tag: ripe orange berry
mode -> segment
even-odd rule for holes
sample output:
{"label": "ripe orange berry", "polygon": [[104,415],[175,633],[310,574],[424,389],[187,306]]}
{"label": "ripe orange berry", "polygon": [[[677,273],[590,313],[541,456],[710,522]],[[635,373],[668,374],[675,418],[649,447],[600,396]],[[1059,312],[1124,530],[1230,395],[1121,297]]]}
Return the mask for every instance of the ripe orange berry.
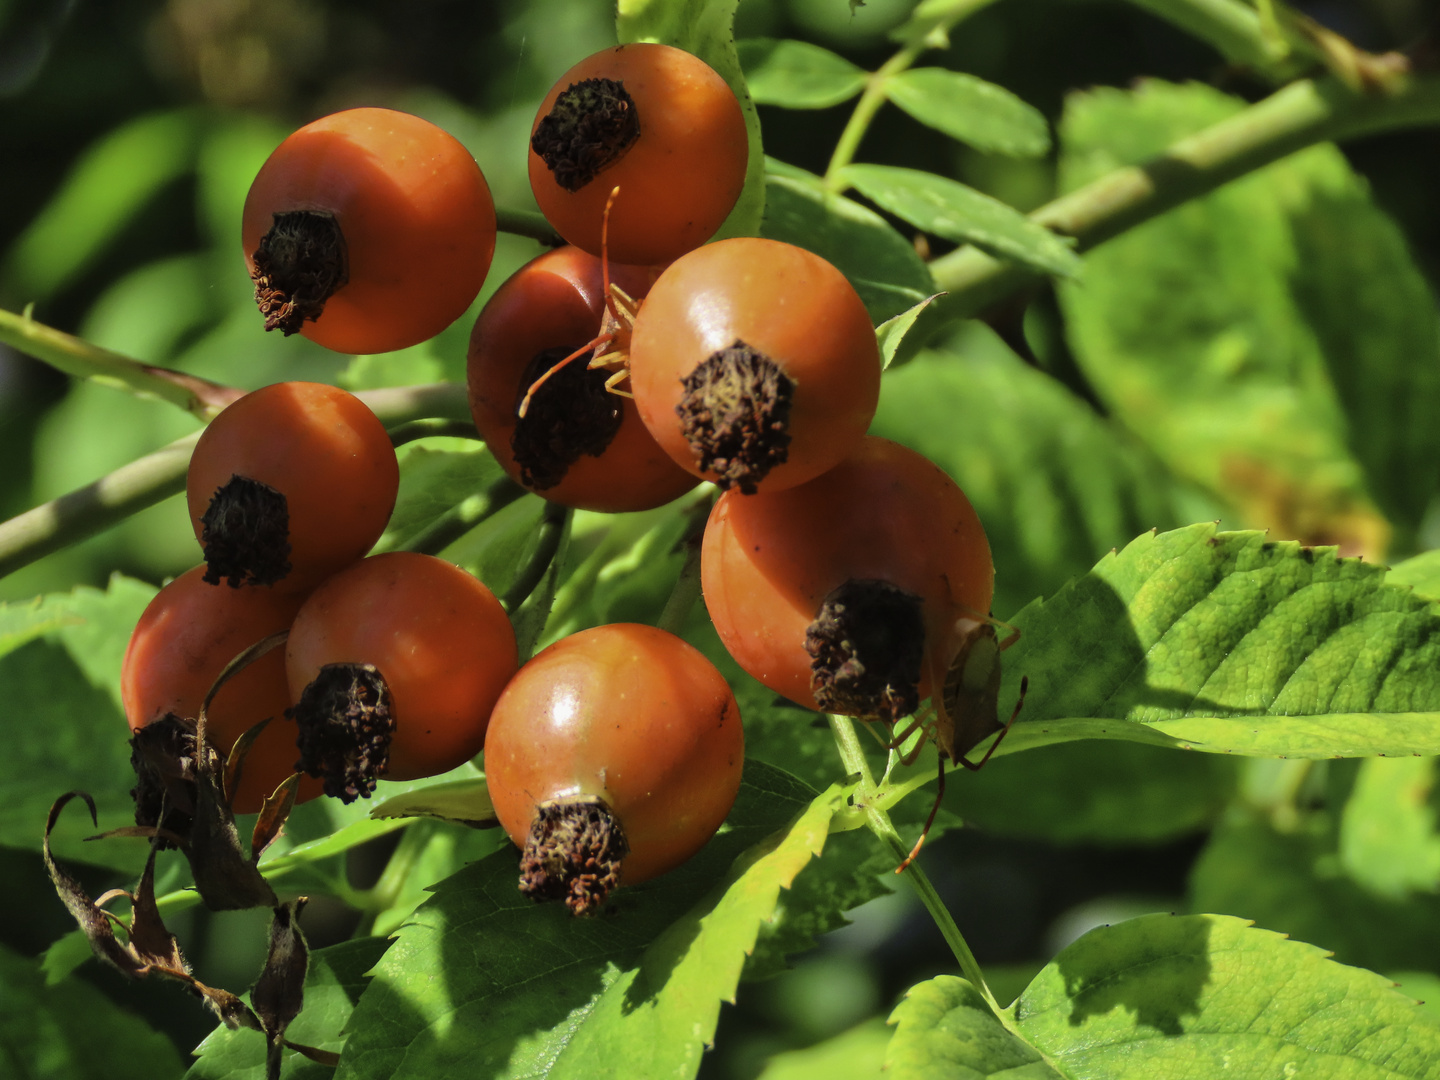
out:
{"label": "ripe orange berry", "polygon": [[671,46],[643,43],[606,48],[575,65],[560,78],[540,106],[532,132],[529,172],[532,189],[544,216],[567,241],[597,256],[600,252],[602,216],[611,190],[621,188],[610,219],[609,255],[618,262],[641,265],[661,264],[705,242],[721,225],[743,189],[749,149],[745,123],[737,99],[724,80],[698,57]]}
{"label": "ripe orange berry", "polygon": [[862,439],[878,403],[881,367],[877,342],[865,306],[844,276],[825,259],[794,245],[758,238],[732,238],[704,246],[674,261],[653,285],[635,321],[630,350],[630,379],[640,416],[657,441],[675,461],[697,476],[746,491],[773,491],[803,483],[837,464]]}
{"label": "ripe orange berry", "polygon": [[306,592],[329,575],[363,556],[381,535],[394,508],[400,474],[393,446],[382,424],[359,398],[328,384],[291,382],[269,385],[244,396],[225,408],[199,437],[187,474],[187,504],[196,536],[205,549],[212,582],[275,584],[286,592]]}
{"label": "ripe orange berry", "polygon": [[378,353],[407,347],[433,337],[466,311],[482,286],[493,256],[497,224],[492,197],[480,169],[463,145],[435,125],[406,113],[380,108],[357,108],[325,116],[291,134],[272,154],[253,181],[243,210],[242,243],[267,328],[299,333],[328,348],[349,353]]}
{"label": "ripe orange berry", "polygon": [[372,665],[382,676],[391,699],[385,710],[394,723],[384,778],[400,780],[430,776],[459,766],[482,749],[493,706],[517,666],[518,658],[515,634],[502,606],[485,585],[459,567],[432,556],[410,552],[395,552],[366,558],[330,578],[312,594],[297,614],[286,646],[285,660],[292,700],[298,702],[327,665]]}
{"label": "ripe orange berry", "polygon": [[495,708],[485,754],[487,782],[498,818],[513,842],[524,849],[521,890],[538,899],[564,899],[576,914],[597,910],[616,883],[635,884],[673,869],[700,849],[720,826],[737,797],[743,764],[743,729],[734,696],[723,677],[697,649],[670,633],[640,624],[612,624],[589,629],[562,639],[530,660],[507,686]]}
{"label": "ripe orange berry", "polygon": [[[921,455],[888,440],[868,436],[839,466],[804,484],[781,492],[745,496],[733,489],[718,499],[706,527],[702,551],[702,584],[707,608],[723,643],[742,668],[775,691],[808,708],[892,720],[907,714],[942,684],[969,625],[988,616],[993,590],[993,565],[983,527],[965,495],[949,476]],[[881,654],[847,656],[849,647],[863,652],[871,641]],[[836,594],[849,583],[874,583],[860,591]],[[846,609],[864,625],[846,627]],[[888,672],[892,659],[903,672],[896,678]]]}

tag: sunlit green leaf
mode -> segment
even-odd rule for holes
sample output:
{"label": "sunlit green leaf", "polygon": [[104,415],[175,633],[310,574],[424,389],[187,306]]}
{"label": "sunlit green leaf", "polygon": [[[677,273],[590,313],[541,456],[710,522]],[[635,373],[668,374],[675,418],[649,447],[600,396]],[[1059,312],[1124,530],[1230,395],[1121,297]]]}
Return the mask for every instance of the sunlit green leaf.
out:
{"label": "sunlit green leaf", "polygon": [[815,798],[799,782],[752,760],[727,826],[697,857],[653,882],[620,889],[597,919],[576,920],[559,904],[537,906],[517,892],[514,854],[504,852],[473,865],[439,885],[382,961],[356,1012],[337,1080],[390,1076],[399,1065],[435,1080],[477,1076],[578,1076],[693,1075],[723,999],[731,998],[746,951],[782,889],[822,845],[837,793]]}
{"label": "sunlit green leaf", "polygon": [[958,243],[970,243],[1000,258],[1012,260],[1046,273],[1069,276],[1077,273],[1081,262],[1067,241],[1013,208],[956,181],[932,173],[889,165],[853,164],[844,167],[840,177],[878,205],[927,233]]}
{"label": "sunlit green leaf", "polygon": [[891,1017],[897,1028],[886,1054],[887,1077],[905,1078],[1010,1076],[1032,1080],[1077,1076],[1126,1078],[1221,1075],[1433,1078],[1440,1060],[1440,1024],[1378,974],[1332,962],[1317,948],[1221,915],[1151,915],[1096,929],[1065,949],[1035,979],[1001,1020],[969,982],[945,975],[913,988]]}
{"label": "sunlit green leaf", "polygon": [[923,67],[906,70],[885,80],[885,93],[890,100],[917,120],[979,150],[1021,157],[1043,156],[1050,148],[1049,130],[1043,114],[1004,88],[965,73],[936,67]]}
{"label": "sunlit green leaf", "polygon": [[74,979],[57,986],[46,986],[37,963],[0,943],[0,1057],[0,1076],[52,1080],[168,1080],[182,1076],[184,1066],[173,1043],[136,1015],[120,1007],[98,989]]}
{"label": "sunlit green leaf", "polygon": [[864,301],[873,322],[881,323],[904,312],[935,292],[933,280],[911,244],[871,210],[825,189],[819,177],[773,159],[767,161],[769,191],[763,236],[801,246],[828,259],[844,273]]}
{"label": "sunlit green leaf", "polygon": [[[1375,504],[1404,529],[1414,529],[1434,489],[1440,430],[1430,421],[1440,407],[1440,330],[1433,299],[1397,231],[1334,146],[1316,146],[1225,186],[1107,243],[1088,256],[1085,283],[1062,290],[1070,339],[1078,361],[1100,397],[1173,466],[1232,502],[1245,524],[1274,529],[1278,537],[1342,543],[1349,551],[1382,554],[1390,533]],[[1071,98],[1063,126],[1062,181],[1072,188],[1118,165],[1145,160],[1170,142],[1240,110],[1244,103],[1207,87],[1148,81],[1134,93],[1105,89]]]}
{"label": "sunlit green leaf", "polygon": [[931,296],[903,312],[887,320],[875,329],[880,349],[883,369],[895,363],[902,363],[911,358],[918,350],[917,344],[905,345],[906,338],[915,326],[917,320],[936,297]]}
{"label": "sunlit green leaf", "polygon": [[885,1052],[886,1076],[901,1080],[929,1080],[943,1075],[970,1080],[1001,1074],[1021,1080],[1061,1080],[1063,1075],[1044,1063],[1042,1054],[1019,1035],[1011,1033],[988,1006],[980,992],[961,977],[943,975],[911,988],[889,1018],[896,1030]]}
{"label": "sunlit green leaf", "polygon": [[849,61],[824,48],[807,42],[757,38],[737,41],[736,45],[752,97],[757,103],[795,109],[823,109],[839,104],[857,95],[865,85],[867,73]]}
{"label": "sunlit green leaf", "polygon": [[1340,559],[1333,550],[1267,540],[1260,532],[1220,532],[1211,523],[1140,537],[1050,598],[1031,604],[1013,619],[1023,635],[1006,656],[1005,700],[1014,700],[1020,676],[1029,676],[1029,697],[1009,739],[1034,744],[1086,736],[1131,739],[1224,753],[1301,757],[1440,753],[1440,610],[1403,587],[1386,585],[1383,570],[1356,559]]}
{"label": "sunlit green leaf", "polygon": [[1009,1010],[1011,1030],[1044,1055],[1056,1072],[1034,1072],[1034,1076],[1102,1075],[1120,1080],[1169,1076],[1294,1076],[1430,1078],[1440,1075],[1440,1025],[1378,974],[1332,962],[1320,949],[1225,917],[1153,915],[1094,930],[1061,952]]}

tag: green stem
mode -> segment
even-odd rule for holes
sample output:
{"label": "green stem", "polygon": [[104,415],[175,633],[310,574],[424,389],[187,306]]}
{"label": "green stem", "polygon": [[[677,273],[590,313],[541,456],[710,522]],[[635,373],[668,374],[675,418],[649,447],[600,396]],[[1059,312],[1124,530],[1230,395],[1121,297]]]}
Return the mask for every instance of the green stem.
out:
{"label": "green stem", "polygon": [[497,231],[527,237],[550,246],[562,246],[565,242],[541,212],[496,208]]}
{"label": "green stem", "polygon": [[513,614],[527,600],[546,574],[559,551],[572,515],[570,508],[554,503],[546,502],[537,530],[536,545],[502,600],[506,612]]}
{"label": "green stem", "polygon": [[[1165,153],[1143,164],[1119,168],[1031,213],[1031,219],[1075,240],[1083,252],[1186,201],[1205,194],[1238,177],[1316,143],[1405,127],[1440,124],[1440,76],[1412,77],[1404,88],[1393,95],[1355,94],[1334,77],[1296,81],[1249,108],[1171,146]],[[937,286],[947,292],[920,316],[933,330],[948,322],[975,316],[1038,277],[1034,272],[965,246],[930,263]]]}
{"label": "green stem", "polygon": [[244,392],[197,377],[142,363],[36,321],[28,316],[0,309],[0,342],[47,364],[66,374],[95,381],[142,397],[170,402],[207,421]]}
{"label": "green stem", "polygon": [[482,491],[465,499],[450,508],[419,531],[390,549],[406,550],[435,555],[442,551],[484,520],[526,494],[526,490],[507,476],[502,476]]}
{"label": "green stem", "polygon": [[909,68],[925,48],[924,41],[918,41],[905,47],[868,78],[865,88],[838,140],[824,174],[824,182],[827,188],[837,193],[843,192],[847,186],[839,175],[842,169],[853,161],[862,140],[875,116],[887,100],[886,85],[890,78]]}
{"label": "green stem", "polygon": [[[847,775],[861,777],[854,796],[855,805],[864,815],[869,829],[890,848],[898,861],[903,862],[911,853],[879,802],[883,793],[876,788],[871,770],[852,719],[831,714],[828,718]],[[980,991],[997,1014],[1001,1011],[985,980],[981,968],[939,895],[918,862],[912,861],[905,869],[905,874],[950,947],[965,978]]]}
{"label": "green stem", "polygon": [[896,54],[869,77],[865,88],[840,136],[824,175],[824,183],[829,190],[839,194],[849,186],[840,177],[841,170],[852,162],[872,121],[887,99],[887,85],[890,79],[908,69],[925,50],[945,46],[947,32],[965,18],[990,5],[996,0],[924,0],[913,13],[909,21],[898,29],[905,43]]}
{"label": "green stem", "polygon": [[371,933],[377,916],[390,909],[401,895],[408,879],[425,852],[438,827],[438,822],[428,818],[417,818],[407,826],[375,886],[359,894],[364,898],[363,916],[353,936],[358,938]]}
{"label": "green stem", "polygon": [[425,418],[404,423],[393,428],[389,432],[392,444],[396,447],[425,438],[438,437],[451,437],[478,440],[480,439],[472,420],[467,419]]}
{"label": "green stem", "polygon": [[0,523],[0,578],[60,549],[102,531],[184,489],[189,459],[200,434],[196,432],[130,463],[85,486]]}
{"label": "green stem", "polygon": [[688,511],[691,516],[690,524],[679,542],[685,553],[685,558],[678,578],[656,624],[658,628],[679,636],[695,603],[701,596],[701,556],[704,531],[714,499],[704,499],[691,506]]}

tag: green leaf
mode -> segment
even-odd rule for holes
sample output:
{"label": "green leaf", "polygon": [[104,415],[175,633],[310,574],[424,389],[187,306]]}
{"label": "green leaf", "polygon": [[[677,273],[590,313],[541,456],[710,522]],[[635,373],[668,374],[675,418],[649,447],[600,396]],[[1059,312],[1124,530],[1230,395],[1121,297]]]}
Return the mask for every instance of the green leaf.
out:
{"label": "green leaf", "polygon": [[[368,981],[367,974],[381,958],[389,945],[387,939],[370,937],[312,951],[304,989],[304,1008],[286,1031],[287,1040],[333,1052],[342,1049],[345,1028]],[[265,1040],[259,1032],[247,1029],[231,1030],[221,1025],[196,1048],[198,1059],[186,1075],[188,1080],[262,1080],[265,1076]],[[310,1061],[292,1051],[286,1051],[283,1073],[286,1080],[330,1080],[335,1070]]]}
{"label": "green leaf", "polygon": [[[1086,256],[1085,284],[1061,289],[1074,355],[1102,401],[1176,469],[1232,503],[1245,525],[1274,528],[1280,537],[1342,543],[1349,551],[1383,554],[1390,529],[1375,504],[1402,530],[1414,530],[1436,486],[1433,463],[1440,452],[1440,432],[1430,420],[1440,408],[1440,329],[1432,296],[1394,224],[1371,202],[1367,187],[1334,146],[1322,145],[1300,152],[1112,240]],[[1133,93],[1105,89],[1070,99],[1062,128],[1064,185],[1070,189],[1115,167],[1145,160],[1175,140],[1239,111],[1245,103],[1203,86],[1147,82]]]}
{"label": "green leaf", "polygon": [[38,852],[48,808],[66,790],[87,790],[96,800],[99,813],[98,829],[80,807],[62,816],[51,841],[58,857],[136,872],[144,862],[147,844],[136,839],[83,843],[84,836],[133,823],[133,803],[129,793],[135,778],[129,763],[128,729],[119,698],[120,665],[133,627],[155,591],[151,586],[116,575],[105,592],[87,587],[46,597],[39,605],[3,606],[7,623],[17,614],[32,620],[31,627],[51,627],[42,634],[15,648],[19,636],[10,639],[11,648],[0,660],[0,692],[15,723],[0,762],[0,785],[6,796],[0,803],[0,844]]}
{"label": "green leaf", "polygon": [[1440,600],[1440,549],[1420,554],[1397,564],[1391,568],[1387,580],[1394,584],[1411,586],[1417,594],[1431,600]]}
{"label": "green leaf", "polygon": [[767,159],[767,209],[761,235],[801,246],[829,260],[844,273],[864,301],[873,322],[881,323],[902,313],[935,293],[934,281],[912,245],[873,211],[826,189],[819,177],[774,159]]}
{"label": "green leaf", "polygon": [[387,799],[372,808],[369,815],[376,818],[427,816],[460,823],[478,825],[482,823],[492,825],[498,823],[484,777],[479,777],[434,785]]}
{"label": "green leaf", "polygon": [[795,109],[823,109],[839,104],[857,95],[864,87],[868,76],[866,72],[849,61],[822,47],[802,41],[756,38],[736,41],[736,46],[752,98],[756,103]]}
{"label": "green leaf", "polygon": [[0,1076],[52,1080],[163,1080],[180,1077],[185,1068],[173,1043],[139,1017],[116,1005],[108,996],[86,983],[72,979],[58,986],[46,986],[37,963],[0,944],[0,1059]]}
{"label": "green leaf", "polygon": [[724,79],[738,99],[746,124],[749,146],[745,185],[735,206],[714,238],[758,235],[765,211],[766,189],[764,160],[759,119],[749,93],[734,40],[733,23],[739,0],[619,0],[616,11],[616,32],[620,43],[651,41],[679,47],[700,57]]}
{"label": "green leaf", "polygon": [[1063,238],[1009,206],[956,181],[920,170],[885,165],[853,164],[841,169],[840,178],[880,206],[925,232],[958,243],[971,243],[998,258],[1011,260],[1049,274],[1072,276],[1079,272],[1080,258]]}
{"label": "green leaf", "polygon": [[968,824],[994,835],[1045,839],[1051,843],[1152,844],[1174,840],[1210,827],[1223,816],[1237,787],[1237,761],[1218,754],[1182,754],[1136,742],[1090,740],[1043,747],[1016,757],[996,757],[978,772],[950,777],[945,804]]}
{"label": "green leaf", "polygon": [[858,1025],[838,1035],[810,1047],[776,1054],[770,1059],[758,1080],[815,1080],[822,1077],[826,1080],[876,1080],[880,1075],[886,1047],[892,1035],[882,1020],[876,1018]]}
{"label": "green leaf", "polygon": [[339,1080],[393,1075],[402,1062],[406,1072],[433,1080],[487,1076],[693,1076],[706,1042],[712,1037],[720,1002],[732,997],[746,950],[753,944],[759,923],[773,912],[778,894],[823,845],[830,818],[844,797],[836,788],[817,798],[797,781],[756,761],[748,761],[739,799],[725,827],[697,857],[655,881],[619,890],[602,916],[577,921],[559,905],[536,905],[518,894],[513,852],[497,853],[434,887],[434,896],[399,933],[358,1006],[338,1075]]}
{"label": "green leaf", "polygon": [[982,995],[967,981],[955,976],[942,975],[912,988],[889,1017],[896,1029],[884,1056],[887,1080],[929,1080],[943,1076],[963,1080],[981,1080],[999,1073],[1021,1080],[1062,1080],[1063,1074],[1046,1065],[1039,1051],[1008,1029],[990,1009]]}
{"label": "green leaf", "polygon": [[467,499],[482,499],[484,491],[503,476],[503,470],[483,442],[459,438],[430,438],[402,445],[397,451],[401,478],[395,509],[377,548],[389,551],[404,545],[437,519]]}
{"label": "green leaf", "polygon": [[88,147],[49,203],[16,240],[0,272],[14,293],[30,300],[44,300],[70,283],[98,257],[144,205],[168,185],[193,168],[198,137],[206,117],[193,109],[145,114],[128,122]]}
{"label": "green leaf", "polygon": [[432,340],[415,346],[388,353],[355,356],[337,381],[342,387],[353,392],[366,389],[403,385],[417,385],[443,381],[445,373],[442,360],[438,357]]}
{"label": "green leaf", "polygon": [[1144,447],[1055,380],[1022,361],[987,327],[972,321],[951,338],[943,350],[926,351],[910,364],[889,370],[871,432],[898,441],[927,456],[956,480],[980,515],[996,557],[995,612],[1005,618],[1038,595],[1054,592],[1075,576],[1085,573],[1102,553],[1151,527],[1166,529],[1215,516],[1213,504],[1173,477]]}
{"label": "green leaf", "polygon": [[[1008,1025],[1018,1038],[1041,1053],[1051,1068],[1036,1066],[1022,1076],[1102,1076],[1119,1080],[1168,1076],[1322,1076],[1338,1078],[1433,1078],[1440,1075],[1440,1024],[1375,973],[1331,962],[1319,948],[1251,927],[1239,919],[1213,915],[1183,916],[1153,915],[1092,931],[1061,952],[1008,1011]],[[972,993],[936,1017],[955,1022],[950,1010],[968,1009],[985,1016]],[[898,1030],[892,1045],[902,1044]]]}
{"label": "green leaf", "polygon": [[606,514],[584,511],[575,513],[567,566],[556,592],[552,611],[542,642],[547,644],[582,629],[611,622],[655,622],[672,592],[685,558],[679,543],[692,522],[691,513],[704,513],[711,495],[699,489],[654,510],[622,514]]}
{"label": "green leaf", "polygon": [[1440,610],[1403,588],[1385,584],[1383,570],[1356,559],[1341,559],[1330,549],[1267,540],[1258,532],[1221,532],[1208,523],[1139,538],[1045,601],[1035,601],[1013,619],[1023,635],[1007,654],[1003,701],[1015,700],[1020,676],[1029,676],[1029,696],[1005,748],[1089,736],[1128,739],[1223,753],[1299,757],[1440,753]]}
{"label": "green leaf", "polygon": [[1254,920],[1262,926],[1335,952],[1336,960],[1384,971],[1422,968],[1440,971],[1440,897],[1413,893],[1403,900],[1377,893],[1344,872],[1337,859],[1332,827],[1326,814],[1304,814],[1296,825],[1283,832],[1257,813],[1236,811],[1216,830],[1191,871],[1188,906],[1193,910],[1220,912]]}
{"label": "green leaf", "polygon": [[1050,150],[1049,129],[1043,114],[1004,88],[971,75],[938,67],[925,67],[906,70],[885,80],[885,94],[892,102],[920,122],[976,149],[1019,157],[1041,157]]}
{"label": "green leaf", "polygon": [[906,362],[918,352],[919,345],[904,346],[905,340],[922,314],[940,294],[934,294],[903,312],[887,320],[875,329],[882,359],[882,369],[889,368],[892,364]]}
{"label": "green leaf", "polygon": [[1403,899],[1411,891],[1436,892],[1440,887],[1440,836],[1437,832],[1437,805],[1440,801],[1435,758],[1372,758],[1361,762],[1356,780],[1342,814],[1339,837],[1340,862],[1349,876],[1379,894]]}

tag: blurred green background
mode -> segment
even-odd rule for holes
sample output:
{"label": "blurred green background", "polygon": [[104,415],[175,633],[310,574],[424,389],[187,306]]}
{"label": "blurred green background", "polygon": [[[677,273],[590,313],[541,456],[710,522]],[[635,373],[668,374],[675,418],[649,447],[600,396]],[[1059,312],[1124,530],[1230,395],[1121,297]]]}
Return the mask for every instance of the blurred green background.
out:
{"label": "blurred green background", "polygon": [[[266,338],[253,311],[238,240],[239,209],[253,172],[287,132],[323,113],[360,104],[403,108],[438,122],[472,149],[501,207],[533,208],[524,170],[526,138],[538,98],[574,60],[614,40],[611,5],[598,0],[419,0],[411,4],[326,0],[0,0],[0,304],[137,358],[248,388],[287,377],[337,381],[350,388],[462,378],[470,315],[428,344],[385,357],[340,358],[300,339]],[[1417,837],[1406,858],[1434,848],[1434,764],[1340,762],[1287,772],[1292,763],[1235,763],[1103,743],[1000,760],[967,785],[957,809],[973,823],[927,848],[930,871],[1003,999],[1058,948],[1090,926],[1145,911],[1198,907],[1292,920],[1283,928],[1388,974],[1440,970],[1434,915],[1440,861],[1399,877],[1362,842],[1404,813]],[[928,358],[892,375],[876,429],[917,444],[966,482],[990,529],[1001,579],[995,612],[1003,617],[1149,526],[1224,515],[1226,525],[1262,525],[1149,457],[1117,449],[1141,494],[1112,514],[1066,503],[1042,469],[1065,449],[1046,417],[1100,433],[1110,417],[1073,351],[1088,346],[1049,287],[1033,295],[1024,321],[996,320],[1014,347],[1033,349],[1040,371],[1022,366],[992,331],[974,325],[960,339],[970,365],[962,372]],[[906,986],[949,967],[934,928],[903,892],[872,902],[785,975],[749,987],[725,1014],[703,1076],[846,1076],[884,1045],[878,1022]],[[1179,31],[1127,4],[1082,0],[1004,0],[965,22],[932,61],[1005,85],[1058,122],[1070,90],[1130,86],[1140,77],[1201,81],[1256,101],[1268,88]],[[195,427],[175,408],[76,383],[0,345],[0,514],[6,517],[81,485]],[[157,584],[196,561],[182,502],[172,498],[111,531],[0,580],[0,599],[15,600],[84,583],[103,585],[113,569]],[[1358,140],[1342,151],[1393,221],[1432,292],[1440,278],[1440,206],[1434,182],[1440,132],[1416,131]],[[1028,211],[1057,193],[1057,158],[1011,159],[965,149],[891,109],[865,140],[860,159],[948,174]],[[885,35],[913,6],[910,0],[870,0],[853,13],[845,0],[742,0],[736,36],[794,37],[823,44],[872,71],[894,50]],[[0,942],[35,956],[68,927],[33,855],[0,850],[0,874],[12,882]],[[1403,46],[1422,34],[1434,7],[1422,0],[1354,0],[1301,7],[1371,50]],[[767,153],[821,173],[850,109],[792,112],[761,106]],[[256,965],[248,916],[196,916],[176,926],[200,966],[242,985]],[[161,1027],[186,1052],[209,1025],[173,987],[129,987],[91,963],[85,978]],[[1324,897],[1246,895],[1246,883],[1292,861],[1303,884],[1319,862],[1336,869]],[[507,273],[540,250],[533,242],[503,235],[482,301]],[[1099,793],[1124,785],[1131,799],[1107,821],[1103,797],[1079,815],[1064,795],[1070,784]],[[1429,511],[1395,549],[1401,555],[1440,544],[1440,525]],[[1354,927],[1388,920],[1420,935],[1410,953]],[[1259,808],[1297,800],[1312,813],[1301,828],[1280,829]],[[1004,481],[1033,458],[1040,472],[1030,487]],[[1169,816],[1116,823],[1137,805],[1154,805]],[[1399,784],[1410,796],[1398,809],[1384,799]],[[949,413],[917,421],[926,407]],[[1004,414],[991,401],[1019,401]]]}

